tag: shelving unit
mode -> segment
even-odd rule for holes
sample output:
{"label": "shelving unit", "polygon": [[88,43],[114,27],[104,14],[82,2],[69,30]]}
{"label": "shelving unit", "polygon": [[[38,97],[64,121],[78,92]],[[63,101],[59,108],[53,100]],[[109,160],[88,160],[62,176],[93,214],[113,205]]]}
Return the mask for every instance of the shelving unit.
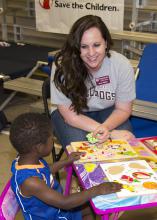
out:
{"label": "shelving unit", "polygon": [[[143,50],[146,43],[156,43],[157,39],[156,37],[157,31],[157,2],[154,0],[155,1],[147,0],[134,0],[130,1],[127,1],[127,10],[131,11],[131,20],[128,26],[131,32],[127,37],[128,37],[129,42],[123,44],[123,49],[130,51],[130,58],[133,58],[135,53],[136,54],[141,53]],[[125,36],[128,34],[124,34]],[[142,36],[143,34],[143,38],[142,40]]]}
{"label": "shelving unit", "polygon": [[[1,28],[1,35],[2,35],[1,39],[4,41],[8,41],[23,42],[33,44],[37,44],[45,46],[51,46],[55,48],[60,48],[65,40],[66,36],[67,35],[61,34],[48,33],[42,32],[38,32],[36,29],[34,2],[34,0],[0,0],[0,7],[3,8],[3,13],[0,14]],[[147,22],[156,17],[152,17],[152,13],[157,13],[157,4],[156,0],[124,0],[125,6],[124,17],[124,32],[112,34],[115,44],[116,49],[122,51],[126,43],[123,41],[128,40],[130,41],[129,34],[130,32],[126,35],[125,31],[131,31],[129,24],[133,22],[137,24],[144,22],[143,16],[146,17]],[[156,24],[152,25],[152,29],[151,33],[157,33],[157,29]],[[132,40],[135,42],[137,39],[139,40],[138,45],[143,38],[138,36]],[[148,38],[148,42],[153,42],[156,36]],[[144,6],[140,5],[137,9],[137,2],[140,2],[140,4],[145,4]],[[135,37],[137,31],[137,27],[134,34]],[[147,43],[146,39],[143,43]],[[151,30],[145,30],[150,31]],[[134,57],[129,57],[132,58]]]}

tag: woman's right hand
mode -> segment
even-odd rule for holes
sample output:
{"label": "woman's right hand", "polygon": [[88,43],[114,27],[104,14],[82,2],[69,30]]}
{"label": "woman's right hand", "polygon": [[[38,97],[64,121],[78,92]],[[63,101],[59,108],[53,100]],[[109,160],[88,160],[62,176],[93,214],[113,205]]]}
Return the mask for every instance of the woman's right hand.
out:
{"label": "woman's right hand", "polygon": [[93,137],[97,138],[99,143],[103,143],[104,142],[109,138],[110,134],[109,130],[104,124],[100,124],[93,132]]}

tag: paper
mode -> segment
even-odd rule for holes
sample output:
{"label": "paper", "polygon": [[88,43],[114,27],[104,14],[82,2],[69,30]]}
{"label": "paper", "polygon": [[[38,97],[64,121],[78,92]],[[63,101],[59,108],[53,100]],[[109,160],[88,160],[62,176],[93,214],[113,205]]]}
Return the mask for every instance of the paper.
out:
{"label": "paper", "polygon": [[153,137],[149,138],[146,138],[141,140],[141,142],[147,146],[147,147],[153,151],[153,153],[157,154],[157,137]]}
{"label": "paper", "polygon": [[126,197],[141,195],[157,193],[157,174],[156,174],[145,160],[135,160],[133,161],[127,161],[112,163],[105,163],[100,165],[104,173],[107,177],[109,181],[114,181],[123,184],[123,189],[119,192],[116,193],[119,198]]}

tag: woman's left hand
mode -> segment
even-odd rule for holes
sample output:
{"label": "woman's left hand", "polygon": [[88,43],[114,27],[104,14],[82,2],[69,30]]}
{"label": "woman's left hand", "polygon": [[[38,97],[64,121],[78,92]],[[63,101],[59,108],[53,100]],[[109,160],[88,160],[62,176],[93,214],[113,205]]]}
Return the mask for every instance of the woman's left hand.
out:
{"label": "woman's left hand", "polygon": [[127,130],[118,130],[114,129],[116,130],[112,130],[111,135],[110,133],[111,138],[116,139],[123,139],[127,141],[131,140],[131,139],[135,138],[134,134]]}

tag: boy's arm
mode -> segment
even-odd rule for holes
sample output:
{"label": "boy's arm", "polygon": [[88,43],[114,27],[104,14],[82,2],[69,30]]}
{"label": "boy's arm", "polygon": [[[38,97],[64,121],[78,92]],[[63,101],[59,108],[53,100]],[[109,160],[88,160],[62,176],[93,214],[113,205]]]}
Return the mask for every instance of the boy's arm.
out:
{"label": "boy's arm", "polygon": [[31,177],[24,181],[20,188],[23,195],[28,197],[33,196],[37,197],[39,199],[47,204],[48,204],[57,208],[68,210],[79,206],[83,204],[90,199],[98,195],[105,194],[113,193],[119,191],[122,187],[122,185],[117,183],[109,182],[104,183],[97,186],[95,186],[87,190],[69,195],[65,196],[61,194],[47,186],[45,182],[37,177]]}
{"label": "boy's arm", "polygon": [[59,161],[54,163],[51,170],[52,174],[54,174],[60,170],[62,168],[68,165],[66,158],[65,160]]}
{"label": "boy's arm", "polygon": [[54,174],[59,170],[64,167],[72,163],[77,160],[79,160],[82,153],[78,152],[74,152],[70,154],[65,160],[61,160],[57,162],[54,163],[52,167],[52,174]]}

